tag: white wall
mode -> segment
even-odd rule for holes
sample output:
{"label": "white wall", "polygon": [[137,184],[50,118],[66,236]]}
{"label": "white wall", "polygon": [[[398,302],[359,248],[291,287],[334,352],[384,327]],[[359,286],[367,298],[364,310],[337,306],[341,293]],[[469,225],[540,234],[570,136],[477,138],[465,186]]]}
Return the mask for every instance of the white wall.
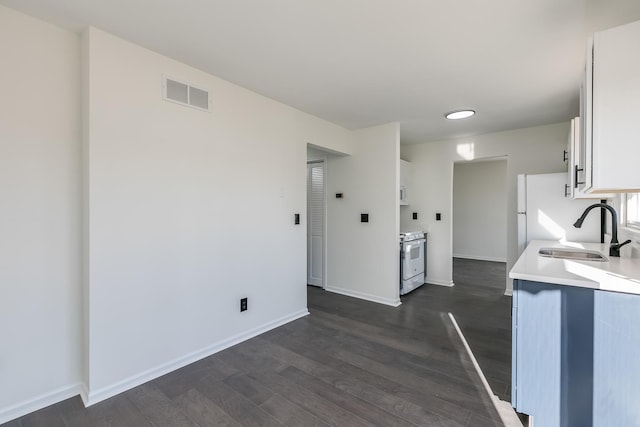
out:
{"label": "white wall", "polygon": [[[349,143],[348,131],[92,28],[88,33],[89,83],[88,177],[89,277],[89,402],[94,402],[263,330],[306,314],[306,226],[293,224],[294,212],[306,218],[306,142],[343,150]],[[161,100],[161,76],[165,74],[211,91],[212,104],[210,114]],[[249,311],[239,313],[239,299],[248,296]]]}
{"label": "white wall", "polygon": [[[306,145],[349,155],[346,164],[336,158],[336,179],[346,179],[340,189],[353,197],[349,215],[335,214],[336,273],[331,277],[353,295],[398,303],[397,262],[399,124],[351,132],[95,29],[89,29],[82,38],[0,6],[0,39],[3,55],[0,141],[2,145],[0,195],[5,202],[0,253],[2,351],[0,357],[0,423],[81,392],[86,403],[94,403],[306,313],[306,224],[293,225],[294,212],[306,217]],[[162,73],[211,90],[212,110],[209,114],[161,100]],[[373,217],[367,228],[359,225],[359,212],[365,208]],[[249,311],[239,313],[239,298],[249,297]],[[348,215],[352,224],[341,229]]]}
{"label": "white wall", "polygon": [[81,373],[80,327],[82,323],[80,313],[80,157],[79,46],[77,36],[7,8],[0,6],[0,51],[2,55],[0,72],[0,276],[0,424],[30,411],[78,393]]}
{"label": "white wall", "polygon": [[454,166],[453,191],[453,256],[458,257],[482,260],[506,262],[507,218],[507,163],[505,159],[496,161],[456,162]]}
{"label": "white wall", "polygon": [[[329,156],[327,160],[327,244],[328,250],[326,286],[327,290],[391,305],[399,305],[399,262],[398,249],[399,215],[398,197],[399,187],[399,124],[394,123],[356,131],[352,155],[343,157]],[[360,223],[360,213],[369,213],[369,223]],[[337,192],[343,193],[343,199],[334,198]]]}
{"label": "white wall", "polygon": [[[562,152],[567,146],[569,123],[561,123],[553,125],[536,127],[483,135],[477,137],[422,144],[402,146],[402,157],[411,162],[411,178],[412,186],[411,209],[403,211],[401,217],[401,227],[409,226],[411,212],[419,212],[419,226],[429,233],[427,282],[444,285],[452,286],[452,209],[453,163],[457,161],[504,156],[508,157],[507,170],[507,271],[517,260],[516,198],[516,175],[523,173],[538,173],[561,172],[566,170],[566,165],[562,160]],[[442,221],[435,222],[435,212],[443,213]],[[507,291],[510,291],[511,282],[507,281]],[[415,228],[415,220],[411,226]]]}

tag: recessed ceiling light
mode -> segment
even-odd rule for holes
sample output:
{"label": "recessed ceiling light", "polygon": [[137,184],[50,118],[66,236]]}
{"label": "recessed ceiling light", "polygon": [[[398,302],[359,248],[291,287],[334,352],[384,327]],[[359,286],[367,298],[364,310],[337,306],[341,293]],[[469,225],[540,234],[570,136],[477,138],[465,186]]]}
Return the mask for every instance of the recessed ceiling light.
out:
{"label": "recessed ceiling light", "polygon": [[446,118],[451,120],[455,120],[467,118],[472,116],[476,113],[475,112],[474,110],[455,110],[457,111],[453,111],[446,114],[445,115]]}

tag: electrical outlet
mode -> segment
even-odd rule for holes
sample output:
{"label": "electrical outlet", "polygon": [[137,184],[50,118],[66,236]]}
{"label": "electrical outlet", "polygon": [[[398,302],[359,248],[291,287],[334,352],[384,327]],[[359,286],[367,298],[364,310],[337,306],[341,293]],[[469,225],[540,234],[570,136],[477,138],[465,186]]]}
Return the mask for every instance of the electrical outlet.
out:
{"label": "electrical outlet", "polygon": [[413,212],[412,217],[413,220],[417,220],[418,218],[418,214],[417,212]]}
{"label": "electrical outlet", "polygon": [[248,299],[246,298],[242,298],[240,301],[240,311],[242,312],[247,310],[248,308]]}

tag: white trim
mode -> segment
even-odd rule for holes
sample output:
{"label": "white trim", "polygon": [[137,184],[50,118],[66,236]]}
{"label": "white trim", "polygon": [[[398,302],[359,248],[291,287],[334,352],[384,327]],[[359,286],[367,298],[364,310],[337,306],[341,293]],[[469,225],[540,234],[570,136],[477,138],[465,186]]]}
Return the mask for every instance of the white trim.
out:
{"label": "white trim", "polygon": [[328,256],[328,185],[327,166],[328,160],[328,156],[324,156],[322,165],[323,163],[324,195],[324,214],[323,221],[324,219],[323,230],[323,267],[322,288],[324,289],[326,285],[326,279],[328,276],[328,262],[327,264]]}
{"label": "white trim", "polygon": [[618,230],[619,238],[620,241],[620,235],[624,235],[631,239],[636,239],[640,238],[640,229],[626,226],[620,226]]}
{"label": "white trim", "polygon": [[326,285],[324,290],[331,292],[343,295],[357,298],[386,305],[390,306],[397,307],[402,304],[399,298],[395,299],[380,297],[375,295],[347,289]]}
{"label": "white trim", "polygon": [[453,257],[456,258],[468,259],[484,261],[499,262],[507,262],[506,258],[487,257],[478,255],[474,255],[456,254],[454,252]]}
{"label": "white trim", "polygon": [[504,295],[507,296],[512,296],[513,294],[513,290],[511,289],[505,289]]}
{"label": "white trim", "polygon": [[628,216],[628,198],[630,194],[636,194],[635,193],[623,193],[620,198],[620,204],[621,216],[623,219],[621,226],[620,224],[618,229],[623,228],[628,233],[636,235],[640,234],[640,221],[630,221]]}
{"label": "white trim", "polygon": [[477,373],[485,389],[485,391],[492,402],[505,427],[509,427],[522,426],[517,415],[509,402],[501,401],[493,392],[468,343],[457,323],[453,314],[449,312],[448,315]]}
{"label": "white trim", "polygon": [[[631,239],[632,241],[630,246],[635,247],[640,243],[640,228],[634,225],[628,225],[628,221],[627,202],[627,194],[622,194],[620,198],[620,206],[619,204],[620,212],[619,218],[621,223],[618,226],[618,240],[623,241],[627,239]],[[611,239],[611,236],[608,237]]]}
{"label": "white trim", "polygon": [[21,402],[6,408],[0,409],[0,424],[2,424],[23,416],[30,413],[67,399],[81,394],[82,383],[77,383],[71,385],[65,386],[52,391]]}
{"label": "white trim", "polygon": [[85,407],[89,406],[88,403],[88,399],[89,393],[87,385],[84,383],[81,384],[80,396],[82,400]]}
{"label": "white trim", "polygon": [[446,281],[431,278],[427,277],[425,280],[425,284],[429,284],[441,286],[452,287],[454,286],[454,282],[452,280]]}
{"label": "white trim", "polygon": [[299,311],[272,321],[261,326],[236,335],[204,348],[145,371],[110,385],[94,391],[89,391],[85,404],[86,406],[90,406],[130,389],[197,361],[268,331],[305,316],[310,313],[306,308]]}

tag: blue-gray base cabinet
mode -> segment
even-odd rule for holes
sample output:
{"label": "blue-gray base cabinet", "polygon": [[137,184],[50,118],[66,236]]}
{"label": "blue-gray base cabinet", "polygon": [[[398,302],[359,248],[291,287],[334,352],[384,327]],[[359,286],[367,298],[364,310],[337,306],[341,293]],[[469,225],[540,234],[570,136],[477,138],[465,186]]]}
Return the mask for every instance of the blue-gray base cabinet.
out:
{"label": "blue-gray base cabinet", "polygon": [[553,427],[594,426],[640,426],[640,296],[523,280],[514,280],[512,316],[513,345],[512,376],[512,405],[519,412],[533,416],[535,426]]}

